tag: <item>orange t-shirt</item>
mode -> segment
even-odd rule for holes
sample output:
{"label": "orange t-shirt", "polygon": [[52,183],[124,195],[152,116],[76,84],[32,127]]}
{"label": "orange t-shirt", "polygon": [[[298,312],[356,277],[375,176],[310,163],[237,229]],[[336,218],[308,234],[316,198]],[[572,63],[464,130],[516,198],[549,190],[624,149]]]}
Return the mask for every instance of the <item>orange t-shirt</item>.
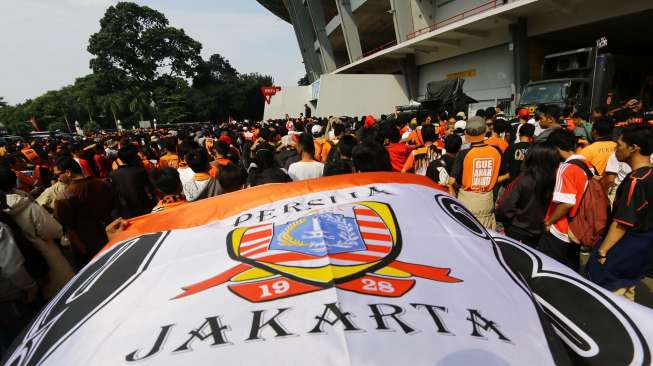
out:
{"label": "orange t-shirt", "polygon": [[496,136],[493,136],[485,141],[486,144],[492,146],[499,148],[502,154],[507,150],[509,146],[508,142],[501,138]]}
{"label": "orange t-shirt", "polygon": [[458,153],[454,162],[451,175],[461,187],[464,191],[481,192],[491,192],[496,184],[498,178],[501,161],[501,155],[495,147],[490,146],[483,142],[473,143],[469,149],[463,150]]}
{"label": "orange t-shirt", "polygon": [[590,163],[594,166],[597,171],[598,175],[603,175],[604,172],[611,154],[615,152],[617,146],[616,142],[612,141],[598,141],[589,145],[581,150],[580,154],[587,158]]}
{"label": "orange t-shirt", "polygon": [[166,154],[159,159],[158,168],[159,169],[170,167],[176,169],[179,167],[179,158],[177,154]]}

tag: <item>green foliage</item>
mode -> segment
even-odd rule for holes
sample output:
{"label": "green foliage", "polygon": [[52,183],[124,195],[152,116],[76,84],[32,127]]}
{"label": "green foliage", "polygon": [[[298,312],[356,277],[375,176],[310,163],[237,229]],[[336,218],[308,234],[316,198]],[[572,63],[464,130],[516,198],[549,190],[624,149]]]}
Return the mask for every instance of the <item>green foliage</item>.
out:
{"label": "green foliage", "polygon": [[[92,74],[76,79],[74,83],[57,90],[50,91],[36,98],[14,106],[8,105],[0,96],[0,121],[13,133],[28,133],[32,127],[28,122],[33,116],[43,129],[68,131],[68,126],[74,129],[74,121],[79,121],[85,130],[115,129],[118,119],[126,129],[138,125],[138,121],[156,119],[160,123],[203,121],[221,122],[230,117],[241,119],[260,120],[263,115],[264,100],[259,87],[273,85],[272,77],[258,74],[239,74],[227,59],[218,54],[211,55],[207,60],[202,60],[199,54],[202,45],[185,34],[183,30],[171,27],[165,16],[154,9],[132,3],[121,2],[116,5],[109,7],[100,22],[100,30],[90,37],[88,51],[95,56],[91,61]],[[186,81],[192,79],[192,86]]]}
{"label": "green foliage", "polygon": [[90,121],[85,124],[84,124],[82,128],[84,132],[97,132],[101,130],[102,128],[99,124],[93,121]]}
{"label": "green foliage", "polygon": [[111,80],[129,78],[145,92],[151,92],[157,80],[165,75],[191,78],[195,76],[197,67],[201,60],[200,54],[201,44],[185,34],[184,30],[171,27],[165,15],[148,7],[129,2],[120,2],[116,5],[109,7],[100,22],[100,31],[90,36],[88,51],[95,56],[90,63],[92,70],[103,78]]}

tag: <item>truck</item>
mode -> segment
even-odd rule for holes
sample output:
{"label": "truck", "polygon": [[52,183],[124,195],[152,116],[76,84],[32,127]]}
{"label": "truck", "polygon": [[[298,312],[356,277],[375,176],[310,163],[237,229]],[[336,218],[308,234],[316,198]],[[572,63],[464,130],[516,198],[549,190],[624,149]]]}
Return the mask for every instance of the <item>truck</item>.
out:
{"label": "truck", "polygon": [[518,103],[518,108],[528,108],[530,112],[534,113],[538,105],[555,105],[561,108],[572,107],[581,115],[588,116],[592,108],[603,107],[608,109],[620,106],[622,102],[626,101],[631,98],[639,98],[641,87],[646,74],[653,63],[653,58],[645,56],[617,55],[610,53],[602,53],[594,47],[588,47],[575,50],[553,54],[545,56],[542,68],[542,80],[529,82],[524,88]]}

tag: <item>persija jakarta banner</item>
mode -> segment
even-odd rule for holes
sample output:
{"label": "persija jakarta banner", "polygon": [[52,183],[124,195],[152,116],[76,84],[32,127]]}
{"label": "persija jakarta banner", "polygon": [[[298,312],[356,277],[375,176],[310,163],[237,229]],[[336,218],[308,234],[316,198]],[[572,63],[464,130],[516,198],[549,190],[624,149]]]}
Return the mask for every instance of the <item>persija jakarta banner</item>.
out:
{"label": "persija jakarta banner", "polygon": [[423,177],[388,173],[351,175],[282,185],[270,185],[222,196],[136,219],[129,229],[71,281],[27,328],[6,360],[7,365],[530,365],[622,365],[651,363],[652,311],[596,287],[563,266],[529,248],[485,230],[464,207]]}

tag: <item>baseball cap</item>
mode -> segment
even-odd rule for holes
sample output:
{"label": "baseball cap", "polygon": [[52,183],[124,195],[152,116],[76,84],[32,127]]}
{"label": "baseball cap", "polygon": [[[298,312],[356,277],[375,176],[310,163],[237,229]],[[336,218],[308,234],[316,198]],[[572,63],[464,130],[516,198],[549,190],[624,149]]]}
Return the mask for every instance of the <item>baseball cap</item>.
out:
{"label": "baseball cap", "polygon": [[319,125],[315,125],[311,127],[311,132],[313,135],[317,135],[321,133],[322,129],[323,128]]}
{"label": "baseball cap", "polygon": [[465,133],[471,136],[479,136],[485,134],[487,127],[485,120],[480,117],[476,116],[469,119],[466,124]]}
{"label": "baseball cap", "polygon": [[467,122],[463,120],[460,120],[456,122],[454,126],[454,130],[459,130],[457,129],[464,130],[465,130],[467,123]]}
{"label": "baseball cap", "polygon": [[518,117],[523,118],[528,118],[529,116],[529,110],[526,108],[521,108],[517,113]]}
{"label": "baseball cap", "polygon": [[465,113],[461,111],[462,112],[458,112],[456,115],[457,117],[461,117],[462,119],[466,119],[466,115]]}

